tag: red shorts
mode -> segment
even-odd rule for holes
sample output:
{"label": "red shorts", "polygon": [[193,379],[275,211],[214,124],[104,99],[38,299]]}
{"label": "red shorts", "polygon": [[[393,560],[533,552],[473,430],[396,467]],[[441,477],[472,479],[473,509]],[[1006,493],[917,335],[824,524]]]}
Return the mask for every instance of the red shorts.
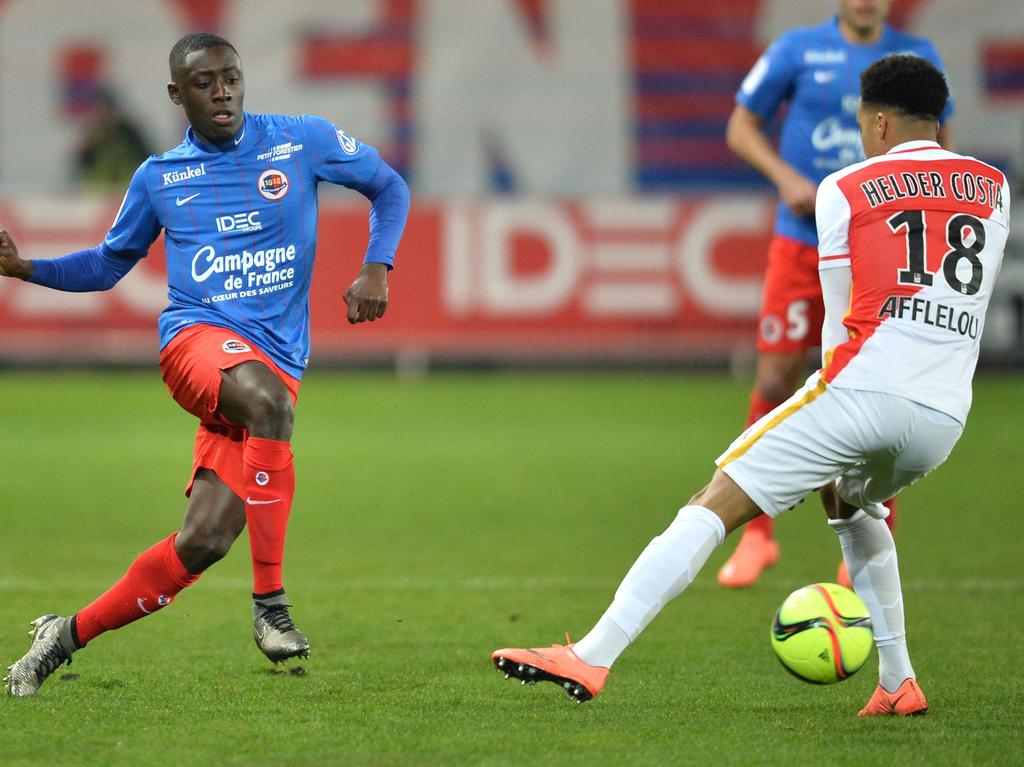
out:
{"label": "red shorts", "polygon": [[197,417],[200,422],[195,441],[192,473],[184,494],[190,495],[196,474],[200,468],[212,469],[233,492],[241,497],[245,495],[242,452],[247,435],[246,429],[229,424],[217,410],[222,379],[221,372],[248,361],[260,361],[276,372],[290,392],[293,402],[297,401],[300,382],[283,371],[268,357],[247,340],[231,330],[197,323],[179,332],[160,353],[160,364],[163,380],[175,401],[183,408]]}
{"label": "red shorts", "polygon": [[758,330],[757,351],[763,353],[801,353],[820,344],[824,310],[818,273],[818,248],[787,237],[775,235],[770,243]]}

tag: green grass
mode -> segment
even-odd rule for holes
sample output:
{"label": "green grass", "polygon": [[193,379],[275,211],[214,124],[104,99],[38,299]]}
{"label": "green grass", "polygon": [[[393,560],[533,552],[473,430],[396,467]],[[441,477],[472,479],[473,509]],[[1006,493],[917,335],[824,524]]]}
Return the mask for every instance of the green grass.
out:
{"label": "green grass", "polygon": [[[690,590],[668,607],[618,664],[601,699],[576,707],[552,684],[523,688],[492,671],[487,657],[495,647],[561,641],[563,630],[582,635],[599,616],[631,561],[710,474],[713,459],[736,434],[745,410],[746,386],[713,376],[654,375],[436,376],[413,384],[374,374],[313,373],[304,385],[295,438],[299,486],[289,534],[287,580],[297,621],[314,644],[306,676],[272,675],[250,639],[248,546],[245,539],[168,610],[95,641],[30,700],[0,700],[0,764],[236,765],[1009,764],[1024,761],[1024,672],[1021,668],[1024,585],[1020,563],[1024,530],[1019,481],[1024,458],[1020,411],[1024,379],[988,376],[979,380],[971,423],[948,464],[905,494],[899,535],[911,652],[933,710],[922,720],[859,720],[855,715],[875,686],[872,666],[842,685],[806,686],[783,672],[769,650],[768,627],[775,608],[794,587],[834,577],[839,547],[814,499],[778,521],[784,560],[749,591],[725,592],[713,580],[732,543],[717,552]],[[39,374],[0,376],[0,530],[0,659],[12,662],[27,648],[27,621],[46,611],[71,613],[120,576],[135,554],[179,525],[194,425],[166,394],[156,374]]]}

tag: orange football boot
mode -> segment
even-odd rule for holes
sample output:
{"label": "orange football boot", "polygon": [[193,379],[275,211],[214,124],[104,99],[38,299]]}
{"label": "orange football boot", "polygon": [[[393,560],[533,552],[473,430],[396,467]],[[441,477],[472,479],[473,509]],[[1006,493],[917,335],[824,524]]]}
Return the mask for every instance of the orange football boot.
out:
{"label": "orange football boot", "polygon": [[852,581],[849,576],[845,560],[841,560],[837,570],[836,583],[848,589],[853,589]]}
{"label": "orange football boot", "polygon": [[497,650],[490,656],[496,668],[508,677],[519,678],[524,686],[541,681],[550,681],[563,687],[571,700],[581,703],[597,696],[602,690],[610,669],[586,664],[572,651],[573,645],[566,634],[567,645],[555,645],[541,648],[509,648]]}
{"label": "orange football boot", "polygon": [[736,549],[718,573],[718,582],[723,586],[731,588],[743,588],[753,585],[764,570],[775,565],[779,558],[779,545],[773,538],[757,530],[747,529],[742,534]]}
{"label": "orange football boot", "polygon": [[889,693],[879,684],[868,703],[859,713],[859,717],[896,715],[901,716],[918,716],[925,715],[928,710],[928,704],[922,691],[913,678],[907,678],[894,693]]}

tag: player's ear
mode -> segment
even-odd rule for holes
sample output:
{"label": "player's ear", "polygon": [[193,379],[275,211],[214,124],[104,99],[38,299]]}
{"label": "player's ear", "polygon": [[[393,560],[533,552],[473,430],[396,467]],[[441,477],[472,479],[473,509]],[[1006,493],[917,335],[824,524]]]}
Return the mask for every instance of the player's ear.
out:
{"label": "player's ear", "polygon": [[887,114],[884,112],[879,112],[876,114],[875,125],[875,130],[877,138],[881,141],[884,141],[888,131],[889,123]]}
{"label": "player's ear", "polygon": [[167,82],[167,92],[170,99],[173,103],[180,106],[182,102],[181,101],[180,91],[174,82]]}

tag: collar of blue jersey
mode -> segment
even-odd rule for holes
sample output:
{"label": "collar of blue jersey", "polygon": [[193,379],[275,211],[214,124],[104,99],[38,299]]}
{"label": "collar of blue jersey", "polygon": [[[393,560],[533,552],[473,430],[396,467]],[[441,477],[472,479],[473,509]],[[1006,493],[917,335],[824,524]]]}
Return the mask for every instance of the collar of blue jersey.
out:
{"label": "collar of blue jersey", "polygon": [[897,153],[909,151],[915,151],[925,149],[938,149],[942,147],[936,142],[929,140],[914,140],[907,141],[895,146],[888,150],[887,154]]}
{"label": "collar of blue jersey", "polygon": [[242,150],[250,144],[252,131],[249,130],[251,121],[249,113],[243,112],[243,122],[241,127],[231,140],[213,143],[204,141],[196,133],[190,124],[186,131],[186,140],[201,151],[212,154],[218,154],[236,149]]}

